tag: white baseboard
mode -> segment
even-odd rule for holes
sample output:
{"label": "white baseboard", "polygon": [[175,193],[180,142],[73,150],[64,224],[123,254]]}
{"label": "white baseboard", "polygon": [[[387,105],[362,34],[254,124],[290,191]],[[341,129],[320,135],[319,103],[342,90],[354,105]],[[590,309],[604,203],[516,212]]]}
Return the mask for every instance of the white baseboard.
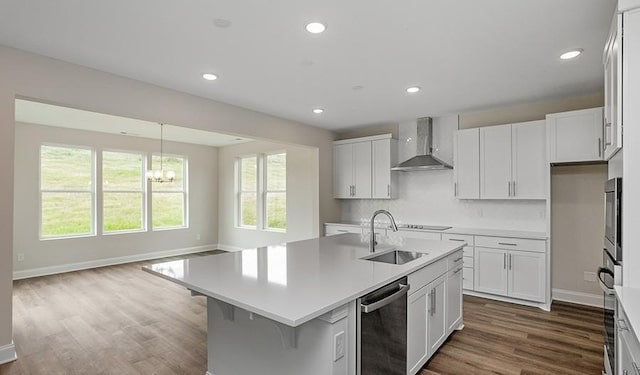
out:
{"label": "white baseboard", "polygon": [[218,249],[226,251],[235,252],[244,250],[245,248],[229,245],[222,244],[218,244]]}
{"label": "white baseboard", "polygon": [[16,352],[14,343],[12,342],[11,344],[0,347],[0,365],[13,361],[17,360],[17,354]]}
{"label": "white baseboard", "polygon": [[592,294],[553,288],[552,291],[552,299],[555,300],[585,305],[603,308],[603,294]]}
{"label": "white baseboard", "polygon": [[482,298],[491,299],[499,301],[533,307],[536,307],[545,311],[550,311],[550,305],[542,302],[536,302],[518,299],[496,295],[479,292],[468,290],[463,290],[463,295],[469,295]]}
{"label": "white baseboard", "polygon": [[117,257],[75,263],[16,271],[13,272],[13,279],[18,280],[28,278],[69,272],[94,268],[114,265],[134,262],[174,256],[190,254],[219,249],[217,245],[214,244],[210,245],[161,251]]}

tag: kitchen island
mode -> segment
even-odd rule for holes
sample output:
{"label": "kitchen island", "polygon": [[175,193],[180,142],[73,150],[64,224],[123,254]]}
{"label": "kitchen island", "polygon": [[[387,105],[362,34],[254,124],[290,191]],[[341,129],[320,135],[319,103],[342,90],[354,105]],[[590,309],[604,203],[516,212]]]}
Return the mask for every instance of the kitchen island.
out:
{"label": "kitchen island", "polygon": [[[427,254],[402,265],[382,263],[363,259],[370,256],[367,243],[362,242],[360,235],[344,234],[236,252],[155,264],[144,267],[146,271],[186,287],[194,293],[207,296],[208,322],[208,374],[215,375],[250,374],[327,374],[356,375],[357,355],[356,299],[409,274],[409,283],[425,283],[424,277],[410,277],[434,263],[445,264],[453,253],[459,253],[465,243],[449,241],[409,240],[402,244],[401,249]],[[391,247],[379,247],[377,253],[387,252]]]}

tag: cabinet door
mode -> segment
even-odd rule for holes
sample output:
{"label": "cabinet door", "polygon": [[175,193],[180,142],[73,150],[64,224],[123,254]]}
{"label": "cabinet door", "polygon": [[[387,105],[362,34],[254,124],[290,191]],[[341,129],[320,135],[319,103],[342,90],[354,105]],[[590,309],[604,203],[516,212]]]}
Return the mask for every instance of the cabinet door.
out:
{"label": "cabinet door", "polygon": [[353,198],[371,198],[371,187],[372,179],[371,181],[372,174],[371,170],[372,164],[372,155],[371,142],[361,142],[357,143],[353,143],[353,179],[354,191]]}
{"label": "cabinet door", "polygon": [[550,163],[593,161],[603,160],[603,142],[602,138],[603,130],[603,107],[567,112],[547,115],[547,132],[549,151],[549,159]]}
{"label": "cabinet door", "polygon": [[546,147],[545,120],[513,124],[512,127],[512,179],[511,194],[514,199],[545,199],[546,195],[547,168],[546,163]]}
{"label": "cabinet door", "polygon": [[334,198],[352,198],[353,173],[354,166],[353,163],[353,144],[341,144],[339,145],[334,145]]}
{"label": "cabinet door", "polygon": [[618,150],[622,148],[622,74],[622,14],[614,15],[610,37],[606,47],[605,60],[605,98],[604,121],[604,156],[605,160],[609,160]]}
{"label": "cabinet door", "polygon": [[480,199],[479,190],[480,179],[479,170],[479,129],[457,130],[455,144],[455,153],[454,170],[455,174],[454,189],[454,195],[460,199]]}
{"label": "cabinet door", "polygon": [[507,284],[507,251],[503,250],[487,248],[482,248],[476,247],[475,252],[474,286],[475,291],[506,296],[508,291]]}
{"label": "cabinet door", "polygon": [[449,271],[446,286],[447,293],[446,298],[446,308],[445,308],[447,319],[447,332],[451,332],[457,328],[462,323],[462,295],[463,273],[463,267],[459,267],[456,269]]}
{"label": "cabinet door", "polygon": [[433,354],[446,339],[446,316],[445,314],[446,274],[440,277],[428,285],[427,287],[430,291],[430,297],[428,301],[428,307],[429,307],[427,316],[428,324],[428,331],[429,357]]}
{"label": "cabinet door", "polygon": [[508,281],[509,288],[508,295],[511,297],[541,302],[545,302],[545,269],[546,253],[538,253],[518,251],[511,251],[508,255],[509,283]]}
{"label": "cabinet door", "polygon": [[499,126],[493,126],[480,129],[480,195],[481,199],[509,199],[511,195],[511,142],[512,138],[511,133],[511,125],[501,125]]}
{"label": "cabinet door", "polygon": [[372,141],[372,198],[377,199],[387,199],[391,198],[391,169],[392,165],[391,150],[391,139],[380,140]]}
{"label": "cabinet door", "polygon": [[407,369],[409,374],[416,374],[428,359],[427,332],[427,301],[430,290],[429,286],[425,286],[408,297],[407,326]]}

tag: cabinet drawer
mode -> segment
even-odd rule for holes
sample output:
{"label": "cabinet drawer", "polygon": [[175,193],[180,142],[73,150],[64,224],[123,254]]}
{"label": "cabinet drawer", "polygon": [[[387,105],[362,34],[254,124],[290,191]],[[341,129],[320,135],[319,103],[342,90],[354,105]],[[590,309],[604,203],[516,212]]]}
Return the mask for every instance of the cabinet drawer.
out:
{"label": "cabinet drawer", "polygon": [[476,247],[482,247],[515,250],[521,250],[539,252],[546,252],[546,241],[542,240],[517,238],[491,237],[481,236],[476,236],[475,241]]}
{"label": "cabinet drawer", "polygon": [[408,275],[408,282],[410,286],[409,295],[417,291],[443,274],[447,271],[447,258],[440,260],[413,273]]}
{"label": "cabinet drawer", "polygon": [[463,289],[470,290],[474,290],[474,269],[472,268],[465,267],[463,270]]}
{"label": "cabinet drawer", "polygon": [[474,266],[474,257],[464,256],[463,260],[464,264],[464,267],[469,267],[473,268]]}
{"label": "cabinet drawer", "polygon": [[447,269],[450,270],[456,267],[460,266],[463,261],[464,257],[463,258],[463,253],[460,249],[460,251],[456,251],[455,253],[451,254],[447,257]]}
{"label": "cabinet drawer", "polygon": [[418,231],[411,231],[401,230],[396,233],[398,234],[403,238],[414,238],[418,239],[437,240],[441,240],[441,233],[434,232]]}
{"label": "cabinet drawer", "polygon": [[442,236],[442,240],[449,240],[453,241],[466,242],[468,246],[474,246],[474,236],[472,235],[456,234],[449,234],[443,233]]}
{"label": "cabinet drawer", "polygon": [[473,259],[474,253],[474,248],[471,246],[467,246],[463,248],[463,252],[465,257],[472,257]]}

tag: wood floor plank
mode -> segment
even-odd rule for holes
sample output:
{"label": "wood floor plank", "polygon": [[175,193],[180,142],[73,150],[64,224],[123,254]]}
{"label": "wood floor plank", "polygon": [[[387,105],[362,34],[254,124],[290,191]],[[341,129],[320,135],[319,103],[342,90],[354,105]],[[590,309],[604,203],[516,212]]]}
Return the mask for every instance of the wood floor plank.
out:
{"label": "wood floor plank", "polygon": [[[204,374],[207,366],[206,300],[202,297],[192,297],[186,289],[140,270],[141,266],[151,262],[140,262],[23,280],[14,282],[14,339],[20,360],[0,366],[0,375],[80,374],[117,375],[161,374],[165,375]],[[553,303],[552,312],[475,297],[464,296],[465,329],[455,332],[434,357],[424,367],[418,375],[590,375],[599,375],[603,365],[602,332],[602,310],[565,303]],[[162,259],[174,260],[180,257]]]}

